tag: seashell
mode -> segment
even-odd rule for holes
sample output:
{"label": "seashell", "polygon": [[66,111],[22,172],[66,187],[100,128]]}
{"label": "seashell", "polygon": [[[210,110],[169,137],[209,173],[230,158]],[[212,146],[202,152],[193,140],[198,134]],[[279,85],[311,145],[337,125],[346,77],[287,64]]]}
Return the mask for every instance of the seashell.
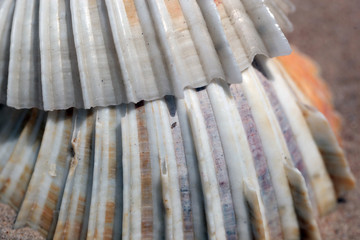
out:
{"label": "seashell", "polygon": [[[47,0],[2,0],[0,4],[0,101],[6,105],[0,105],[0,201],[9,205],[18,212],[14,228],[30,227],[50,239],[321,239],[316,218],[336,208],[336,198],[355,186],[355,181],[342,150],[331,128],[336,122],[336,114],[329,115],[331,126],[317,107],[329,109],[327,91],[320,87],[323,98],[313,98],[307,89],[321,85],[318,79],[300,84],[283,61],[269,58],[290,53],[290,47],[281,30],[291,30],[292,26],[286,15],[295,9],[288,0],[233,0],[211,1],[166,0],[93,1]],[[13,108],[34,108],[18,110]]]}
{"label": "seashell", "polygon": [[285,14],[292,7],[285,0],[241,0],[224,0],[215,4],[213,1],[161,0],[142,0],[120,1],[111,0],[83,1],[57,0],[53,1],[37,0],[3,0],[0,4],[0,86],[0,102],[16,108],[30,108],[34,107],[46,110],[66,109],[72,107],[87,108],[158,99],[166,95],[172,95],[183,98],[183,89],[189,87],[194,88],[204,86],[213,81],[220,79],[229,83],[239,83],[242,70],[246,69],[251,63],[255,55],[262,54],[271,57],[290,54],[290,47],[272,14],[282,23],[286,29],[291,28]]}
{"label": "seashell", "polygon": [[121,238],[154,239],[206,239],[298,239],[302,238],[321,239],[315,216],[325,214],[335,208],[336,197],[354,186],[354,179],[335,137],[324,117],[314,108],[308,107],[311,101],[299,97],[300,90],[294,88],[293,80],[279,62],[273,59],[257,58],[256,63],[242,73],[242,83],[229,85],[219,79],[205,88],[184,90],[184,99],[168,97],[153,101],[143,101],[137,104],[124,104],[114,107],[100,107],[90,110],[71,109],[46,113],[38,110],[22,111],[2,106],[0,115],[24,116],[11,123],[12,127],[1,126],[1,132],[10,129],[8,134],[0,134],[4,142],[10,138],[14,140],[9,156],[1,156],[0,181],[0,200],[19,211],[14,227],[30,226],[48,238],[97,239]]}

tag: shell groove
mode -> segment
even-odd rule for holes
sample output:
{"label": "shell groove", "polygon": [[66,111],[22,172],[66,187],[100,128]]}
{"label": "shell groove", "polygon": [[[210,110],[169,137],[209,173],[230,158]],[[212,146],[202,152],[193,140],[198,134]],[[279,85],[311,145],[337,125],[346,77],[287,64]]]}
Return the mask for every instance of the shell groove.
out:
{"label": "shell groove", "polygon": [[324,104],[308,94],[312,84],[296,82],[279,61],[266,58],[288,54],[291,49],[281,30],[291,30],[292,26],[286,15],[295,9],[288,0],[223,0],[219,1],[185,0],[84,0],[2,0],[0,4],[0,102],[16,108],[41,108],[21,111],[0,104],[0,201],[10,205],[18,212],[15,228],[29,226],[51,239],[321,239],[315,218],[336,208],[336,197],[355,186],[355,182],[341,148],[325,117],[312,105]]}
{"label": "shell groove", "polygon": [[286,1],[238,0],[209,1],[181,0],[133,0],[127,1],[105,0],[90,1],[60,0],[51,1],[43,0],[5,0],[0,2],[0,102],[16,108],[30,108],[34,107],[46,110],[56,110],[74,107],[87,108],[158,99],[166,95],[173,95],[183,98],[183,89],[201,87],[215,80],[220,79],[229,83],[240,83],[239,74],[250,65],[255,55],[262,54],[271,57],[289,54],[291,50],[277,22],[286,22],[286,16],[289,6]]}
{"label": "shell groove", "polygon": [[[126,239],[296,239],[304,238],[320,239],[315,217],[317,213],[322,215],[332,210],[336,204],[336,195],[354,186],[354,179],[342,154],[332,155],[331,152],[341,151],[327,123],[316,109],[308,110],[294,92],[299,91],[290,85],[291,80],[277,60],[257,59],[256,64],[243,72],[243,83],[228,85],[221,81],[212,82],[206,88],[184,90],[184,99],[169,97],[158,100],[87,110],[54,111],[47,114],[41,111],[20,111],[2,107],[0,116],[10,113],[15,116],[23,115],[9,127],[2,124],[0,130],[9,132],[0,136],[4,141],[13,135],[14,142],[9,155],[1,155],[0,176],[0,200],[12,206],[19,211],[15,227],[30,226],[49,238]],[[323,130],[314,132],[315,127]],[[15,186],[21,186],[21,191]]]}

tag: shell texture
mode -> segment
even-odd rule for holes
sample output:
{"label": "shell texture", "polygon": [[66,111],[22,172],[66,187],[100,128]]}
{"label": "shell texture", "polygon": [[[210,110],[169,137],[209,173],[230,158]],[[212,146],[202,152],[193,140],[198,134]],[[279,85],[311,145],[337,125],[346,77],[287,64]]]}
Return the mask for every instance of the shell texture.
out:
{"label": "shell texture", "polygon": [[0,200],[19,211],[15,224],[16,227],[30,226],[49,238],[60,239],[109,239],[113,238],[138,239],[321,239],[315,218],[334,209],[337,196],[354,186],[354,180],[343,154],[329,125],[321,113],[295,94],[301,92],[292,85],[293,81],[277,60],[258,58],[255,63],[242,73],[242,83],[229,85],[220,80],[213,82],[205,88],[184,90],[184,99],[168,97],[152,101],[142,101],[137,104],[124,104],[114,107],[100,107],[89,110],[71,109],[46,113],[39,110],[21,111],[2,106],[0,116],[10,115],[18,118],[9,126],[1,124],[1,140],[12,144],[8,155],[0,155]]}
{"label": "shell texture", "polygon": [[290,47],[277,22],[285,29],[292,29],[285,13],[291,11],[292,6],[283,0],[225,0],[221,1],[169,0],[99,0],[95,1],[55,0],[2,0],[0,6],[0,102],[16,108],[38,108],[46,110],[66,109],[71,107],[86,108],[157,99],[169,94],[183,99],[183,89],[201,87],[215,80],[222,80],[229,83],[239,83],[241,72],[249,66],[256,55],[261,54],[271,57],[290,54]]}
{"label": "shell texture", "polygon": [[311,92],[312,86],[324,86],[315,78],[301,84],[281,61],[269,58],[290,53],[290,47],[281,30],[289,31],[293,28],[286,15],[295,9],[288,0],[118,0],[1,0],[0,5],[0,102],[7,105],[0,105],[0,201],[10,205],[18,212],[15,228],[30,226],[49,239],[300,239],[321,239],[315,218],[334,210],[338,196],[354,187],[355,181],[342,150],[326,118],[316,108],[329,100],[327,93],[321,90],[325,97],[313,98]]}

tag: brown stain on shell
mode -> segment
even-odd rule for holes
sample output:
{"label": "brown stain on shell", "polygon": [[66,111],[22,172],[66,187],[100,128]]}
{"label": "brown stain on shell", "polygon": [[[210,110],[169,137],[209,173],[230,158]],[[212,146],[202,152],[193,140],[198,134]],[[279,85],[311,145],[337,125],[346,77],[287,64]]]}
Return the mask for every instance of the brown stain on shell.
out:
{"label": "brown stain on shell", "polygon": [[140,157],[141,179],[141,187],[142,191],[141,198],[141,233],[142,239],[153,239],[153,212],[152,189],[151,162],[150,153],[149,139],[147,127],[145,108],[142,102],[137,105],[136,111],[137,119],[138,134]]}
{"label": "brown stain on shell", "polygon": [[132,27],[134,25],[140,24],[139,22],[139,18],[138,18],[135,4],[133,0],[124,0],[124,3],[125,9],[129,23]]}
{"label": "brown stain on shell", "polygon": [[179,18],[184,18],[181,7],[178,0],[166,0],[168,1],[164,1],[170,16],[170,17],[174,19]]}

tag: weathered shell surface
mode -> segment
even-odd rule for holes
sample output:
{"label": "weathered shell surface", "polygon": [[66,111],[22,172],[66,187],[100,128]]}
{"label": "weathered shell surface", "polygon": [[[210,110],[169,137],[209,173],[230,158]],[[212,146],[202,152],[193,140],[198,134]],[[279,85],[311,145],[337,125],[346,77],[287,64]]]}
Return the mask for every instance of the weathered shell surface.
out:
{"label": "weathered shell surface", "polygon": [[[276,60],[258,59],[256,68],[251,66],[243,72],[243,80],[241,84],[228,85],[221,81],[216,81],[201,89],[184,91],[184,99],[169,97],[163,99],[90,110],[77,110],[57,111],[46,113],[34,110],[25,112],[2,107],[0,111],[1,120],[10,126],[1,125],[0,141],[8,143],[0,146],[0,150],[8,154],[0,156],[0,200],[14,207],[19,212],[15,227],[31,226],[50,238],[60,239],[108,239],[112,238],[135,239],[280,239],[320,239],[315,217],[316,212],[323,214],[333,209],[336,204],[336,193],[353,187],[354,179],[350,172],[345,159],[328,124],[319,112],[304,105],[295,86],[288,88],[292,81]],[[10,116],[18,121],[5,121]]]}
{"label": "weathered shell surface", "polygon": [[[18,211],[15,227],[30,226],[48,238],[65,239],[321,239],[315,218],[332,210],[336,204],[336,197],[356,184],[342,151],[327,121],[277,61],[255,56],[260,54],[272,57],[289,53],[290,48],[281,30],[291,30],[292,26],[286,15],[293,10],[293,5],[286,0],[224,0],[220,1],[158,0],[85,0],[2,0],[0,4],[0,102],[18,108],[69,109],[49,112],[38,110],[16,110],[0,104],[0,201],[8,204]],[[90,110],[72,108],[94,108]]]}
{"label": "weathered shell surface", "polygon": [[183,98],[183,89],[187,87],[202,87],[215,80],[221,80],[231,83],[240,83],[240,73],[250,65],[255,55],[262,54],[271,57],[290,54],[290,47],[276,21],[285,29],[292,29],[286,15],[293,7],[285,0],[224,0],[220,1],[158,0],[99,0],[95,1],[57,0],[2,0],[0,4],[0,102],[16,108],[30,108],[35,107],[46,110],[65,109],[72,107],[87,108],[158,99],[166,95],[173,95]]}

